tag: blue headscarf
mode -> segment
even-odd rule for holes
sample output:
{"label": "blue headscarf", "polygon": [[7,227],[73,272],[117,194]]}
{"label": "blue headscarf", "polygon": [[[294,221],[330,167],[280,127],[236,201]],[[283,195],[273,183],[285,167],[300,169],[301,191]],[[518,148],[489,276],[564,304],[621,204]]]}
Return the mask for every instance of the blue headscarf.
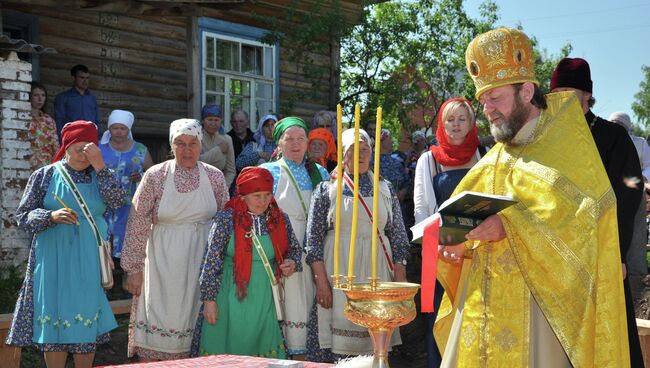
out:
{"label": "blue headscarf", "polygon": [[203,107],[201,111],[201,120],[206,119],[204,118],[214,116],[217,117],[222,117],[222,110],[220,106],[216,104],[208,104],[204,106]]}

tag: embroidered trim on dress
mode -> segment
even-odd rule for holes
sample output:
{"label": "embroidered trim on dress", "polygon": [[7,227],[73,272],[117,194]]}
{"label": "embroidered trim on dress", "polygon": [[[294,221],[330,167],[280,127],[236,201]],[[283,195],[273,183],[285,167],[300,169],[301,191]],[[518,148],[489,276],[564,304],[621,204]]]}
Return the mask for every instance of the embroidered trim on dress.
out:
{"label": "embroidered trim on dress", "polygon": [[334,335],[347,337],[362,338],[369,338],[370,336],[368,332],[366,331],[347,330],[345,329],[338,329],[330,326],[332,334]]}
{"label": "embroidered trim on dress", "polygon": [[189,328],[185,330],[165,329],[160,327],[156,325],[150,325],[144,321],[139,321],[136,323],[130,323],[129,327],[144,330],[145,333],[154,335],[158,334],[162,337],[166,337],[182,339],[183,338],[191,337],[194,330],[193,328]]}

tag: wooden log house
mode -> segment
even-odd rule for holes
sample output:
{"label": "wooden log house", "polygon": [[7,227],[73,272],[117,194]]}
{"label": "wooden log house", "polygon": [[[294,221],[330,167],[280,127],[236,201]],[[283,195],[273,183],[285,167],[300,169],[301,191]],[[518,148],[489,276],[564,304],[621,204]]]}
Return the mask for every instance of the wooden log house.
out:
{"label": "wooden log house", "polygon": [[[276,0],[254,1],[234,0],[152,1],[146,0],[2,0],[3,31],[15,37],[56,49],[58,54],[26,56],[33,64],[33,78],[46,86],[48,94],[47,110],[52,115],[54,96],[71,87],[70,68],[77,63],[89,66],[91,78],[89,89],[97,98],[100,109],[100,126],[105,126],[108,115],[112,109],[125,109],[133,112],[136,118],[133,130],[136,139],[148,145],[156,163],[166,159],[168,151],[167,135],[169,122],[182,117],[200,118],[200,107],[207,102],[217,102],[224,105],[224,126],[229,129],[229,115],[235,108],[242,108],[250,114],[251,129],[255,129],[259,118],[269,112],[302,116],[311,124],[314,113],[323,109],[333,109],[339,97],[339,48],[336,38],[326,34],[319,36],[318,50],[306,50],[305,56],[323,72],[317,80],[306,77],[292,55],[295,45],[282,41],[272,45],[261,43],[260,38],[272,30],[271,24],[274,17],[283,25],[281,32],[288,36],[305,19],[317,12],[324,14],[338,8],[344,21],[352,24],[358,20],[362,7],[362,0]],[[293,23],[283,23],[289,13],[294,14]],[[287,103],[290,96],[304,96],[291,103]]]}

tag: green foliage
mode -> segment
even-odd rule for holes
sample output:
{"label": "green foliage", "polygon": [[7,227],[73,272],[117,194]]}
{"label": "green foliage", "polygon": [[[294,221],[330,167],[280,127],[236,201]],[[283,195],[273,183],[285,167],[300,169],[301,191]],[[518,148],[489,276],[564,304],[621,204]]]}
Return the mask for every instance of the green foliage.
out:
{"label": "green foliage", "polygon": [[632,104],[632,109],[637,118],[637,124],[641,129],[644,137],[650,128],[650,66],[643,65],[642,69],[644,77],[643,78],[639,85],[640,89],[635,95],[635,100]]}
{"label": "green foliage", "polygon": [[[329,82],[330,67],[321,65],[316,62],[315,55],[329,55],[331,47],[338,47],[338,40],[348,32],[352,25],[346,21],[338,0],[326,1],[316,1],[309,3],[302,2],[298,0],[292,0],[288,6],[286,13],[281,16],[261,16],[253,13],[253,17],[268,25],[270,32],[258,41],[268,44],[275,44],[279,42],[283,53],[295,68],[288,72],[295,73],[309,82],[312,86],[310,90],[300,89],[290,89],[283,93],[280,109],[280,114],[289,114],[297,101],[322,99],[322,88],[317,87]],[[330,7],[324,8],[323,3],[327,3]],[[320,98],[317,92],[321,91]]]}
{"label": "green foliage", "polygon": [[[419,1],[395,1],[366,6],[362,23],[355,27],[347,38],[341,40],[341,65],[342,101],[349,112],[354,103],[370,106],[383,106],[386,127],[396,134],[402,126],[409,130],[412,126],[412,119],[423,119],[427,126],[433,126],[437,110],[444,100],[456,96],[466,96],[465,63],[464,59],[465,47],[473,37],[491,28],[496,18],[496,5],[489,1],[482,5],[480,20],[471,19],[464,11],[461,0],[423,0]],[[373,110],[366,113],[374,115]]]}
{"label": "green foliage", "polygon": [[10,266],[5,268],[0,269],[0,314],[13,313],[18,293],[22,285],[24,277],[24,273],[19,266]]}
{"label": "green foliage", "polygon": [[[403,0],[370,5],[365,8],[361,23],[353,28],[349,36],[341,39],[341,95],[347,112],[351,112],[354,103],[370,106],[383,106],[386,127],[396,134],[402,126],[408,131],[414,130],[412,119],[421,118],[427,127],[435,128],[437,110],[446,99],[459,96],[474,101],[475,88],[465,68],[465,50],[470,41],[477,35],[494,28],[499,18],[498,7],[494,1],[488,0],[480,5],[478,19],[472,19],[464,10],[462,0],[433,0],[407,1]],[[572,48],[569,44],[565,45],[556,57],[538,49],[536,39],[531,36],[535,54],[535,69],[543,90],[547,90],[550,76],[559,59],[569,54]],[[473,102],[479,117],[479,126],[486,134],[487,124],[481,121],[481,110],[478,102]],[[375,115],[370,110],[367,115]]]}

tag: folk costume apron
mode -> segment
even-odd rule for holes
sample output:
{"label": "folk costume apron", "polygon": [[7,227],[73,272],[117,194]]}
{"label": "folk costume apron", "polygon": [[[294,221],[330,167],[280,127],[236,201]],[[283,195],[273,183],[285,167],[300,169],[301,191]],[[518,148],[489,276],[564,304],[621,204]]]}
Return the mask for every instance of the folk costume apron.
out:
{"label": "folk costume apron", "polygon": [[[78,224],[57,224],[37,233],[34,243],[35,263],[33,271],[33,342],[40,344],[61,344],[96,343],[97,337],[117,327],[111,308],[101,286],[97,241],[85,216],[78,215]],[[51,193],[54,193],[72,209],[78,213],[82,213],[73,193],[62,177],[58,170],[54,170],[50,184],[45,195],[43,205],[45,209],[54,210],[61,208],[60,204]],[[98,226],[103,237],[106,233],[106,224],[102,216],[106,206],[100,194],[95,173],[91,172],[91,183],[76,183],[77,188],[85,200]]]}
{"label": "folk costume apron", "polygon": [[[343,311],[346,303],[345,294],[340,290],[333,290],[331,309],[325,309],[317,305],[319,344],[321,349],[330,348],[334,354],[349,355],[373,354],[373,346],[367,329],[354,324],[345,318]],[[372,224],[361,205],[358,205],[358,221],[354,265],[355,276],[358,282],[366,282],[371,275],[372,268],[371,245]],[[340,268],[346,271],[348,267],[348,256],[350,249],[350,239],[353,211],[353,196],[343,196],[342,201],[340,251]],[[384,228],[388,219],[392,217],[392,197],[388,186],[385,181],[380,181],[380,192],[378,216],[378,229],[384,241],[388,255],[392,260],[392,250],[389,239],[384,235]],[[334,252],[334,231],[330,230],[326,235],[324,249],[324,257],[327,275],[333,274]],[[377,259],[377,276],[383,281],[392,281],[393,276],[389,268],[387,261],[379,244]],[[331,207],[328,215],[329,219],[334,220],[334,206],[336,198],[336,184],[334,181],[329,187]],[[398,328],[392,334],[390,346],[402,344]],[[373,197],[362,197],[372,213],[373,207]]]}
{"label": "folk costume apron", "polygon": [[147,244],[147,256],[145,261],[143,291],[138,302],[134,329],[135,345],[147,349],[169,353],[181,353],[190,351],[193,332],[201,303],[199,289],[199,273],[211,223],[211,219],[217,211],[217,204],[208,178],[202,163],[198,163],[200,176],[198,189],[188,193],[179,193],[174,185],[175,161],[171,161],[166,178],[158,212],[158,222],[153,225],[152,233]]}
{"label": "folk costume apron", "polygon": [[[288,277],[283,277],[285,293],[285,316],[284,327],[286,343],[289,355],[306,353],[307,325],[308,318],[315,296],[315,290],[310,266],[305,263],[306,254],[303,249],[301,260],[303,271],[294,273]],[[300,189],[292,180],[283,167],[284,163],[280,163],[281,169],[275,194],[279,207],[288,215],[299,245],[303,248],[307,219],[307,215],[298,193]],[[312,190],[301,190],[301,194],[304,205],[308,210],[311,198]]]}

